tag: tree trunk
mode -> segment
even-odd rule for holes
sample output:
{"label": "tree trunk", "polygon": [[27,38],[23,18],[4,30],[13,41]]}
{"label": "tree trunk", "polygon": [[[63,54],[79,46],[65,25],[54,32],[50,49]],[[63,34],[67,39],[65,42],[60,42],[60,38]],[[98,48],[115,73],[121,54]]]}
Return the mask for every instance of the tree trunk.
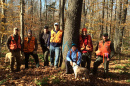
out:
{"label": "tree trunk", "polygon": [[119,43],[119,35],[120,37],[119,33],[120,35],[119,31],[121,23],[121,8],[122,4],[121,4],[120,0],[117,0],[117,5],[116,18],[116,27],[115,32],[114,45],[115,51],[119,53],[120,51],[119,45],[120,41]]}
{"label": "tree trunk", "polygon": [[[65,0],[59,0],[59,6],[60,14],[59,12],[60,25],[60,29],[64,31],[64,10],[65,4]],[[60,61],[59,64],[60,62],[59,66],[63,65],[62,64],[63,59],[62,50],[61,51],[60,57]]]}
{"label": "tree trunk", "polygon": [[42,4],[41,0],[40,1],[40,16],[39,14],[40,20],[40,30],[42,30],[42,21],[41,16]]}
{"label": "tree trunk", "polygon": [[46,11],[45,20],[45,24],[47,24],[47,0],[45,0]]}
{"label": "tree trunk", "polygon": [[120,37],[120,42],[119,47],[121,52],[122,45],[123,43],[123,39],[125,27],[124,23],[125,24],[126,23],[126,19],[127,11],[128,0],[123,0],[124,3],[123,6],[121,14],[122,13],[121,21],[122,25],[120,31],[120,35],[119,39]]}
{"label": "tree trunk", "polygon": [[1,3],[2,7],[1,11],[3,18],[2,16],[1,27],[2,34],[1,39],[1,44],[3,44],[4,40],[5,39],[7,39],[3,37],[5,37],[3,33],[7,30],[6,26],[5,22],[6,24],[6,5],[5,0],[1,0]]}
{"label": "tree trunk", "polygon": [[81,28],[85,28],[86,19],[85,6],[85,0],[83,0],[83,4],[82,9],[83,19],[82,17],[83,20],[81,22]]}
{"label": "tree trunk", "polygon": [[65,4],[65,0],[60,0],[61,4],[60,9],[60,29],[63,30],[64,30],[64,10]]}
{"label": "tree trunk", "polygon": [[[111,9],[110,16],[110,23],[111,21],[110,25],[110,29],[108,33],[109,34],[109,38],[112,39],[113,40],[113,35],[111,33],[112,28],[113,30],[112,24],[112,20],[113,16],[112,18],[113,6],[113,0],[110,0],[110,5]],[[111,38],[111,37],[112,37],[112,38]]]}
{"label": "tree trunk", "polygon": [[100,38],[102,38],[104,27],[104,12],[105,4],[105,0],[103,0],[104,2],[103,3],[102,16],[102,20],[101,31]]}
{"label": "tree trunk", "polygon": [[65,69],[65,62],[67,53],[71,47],[72,42],[77,44],[78,45],[79,36],[79,32],[80,26],[81,16],[82,2],[84,0],[69,0],[68,4],[69,4],[67,12],[66,23],[65,24],[65,28],[63,42],[62,50],[63,54],[63,61],[61,69]]}
{"label": "tree trunk", "polygon": [[20,8],[21,6],[20,13],[20,22],[21,34],[20,32],[21,39],[21,43],[23,43],[24,37],[24,9],[25,5],[24,0],[20,0]]}

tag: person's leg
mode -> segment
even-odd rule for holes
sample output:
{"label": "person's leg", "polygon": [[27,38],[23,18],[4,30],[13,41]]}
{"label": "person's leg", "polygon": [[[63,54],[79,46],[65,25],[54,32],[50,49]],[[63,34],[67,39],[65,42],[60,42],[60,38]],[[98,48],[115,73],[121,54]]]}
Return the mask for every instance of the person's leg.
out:
{"label": "person's leg", "polygon": [[90,66],[91,60],[91,56],[89,56],[91,55],[87,56],[86,60],[87,62],[87,68],[90,72]]}
{"label": "person's leg", "polygon": [[55,65],[54,64],[54,57],[55,51],[53,46],[51,44],[50,47],[50,56],[51,66]]}
{"label": "person's leg", "polygon": [[15,56],[14,52],[11,52],[11,56],[10,60],[11,70],[13,73],[14,69],[15,60]]}
{"label": "person's leg", "polygon": [[55,47],[55,65],[54,66],[58,67],[59,58],[60,54],[60,47]]}
{"label": "person's leg", "polygon": [[38,55],[36,54],[31,53],[31,54],[35,60],[36,65],[37,69],[39,66],[39,62]]}
{"label": "person's leg", "polygon": [[107,61],[107,58],[104,58],[104,77],[105,79],[108,73],[109,65],[109,61]]}
{"label": "person's leg", "polygon": [[28,68],[28,64],[30,53],[24,53],[25,57],[25,68]]}
{"label": "person's leg", "polygon": [[83,53],[82,56],[81,62],[81,66],[84,67],[86,66],[86,58],[87,58],[85,53]]}
{"label": "person's leg", "polygon": [[17,51],[15,55],[16,55],[17,68],[17,71],[20,71],[21,61],[20,63],[21,59],[20,51],[18,51],[18,53]]}
{"label": "person's leg", "polygon": [[72,68],[69,61],[66,61],[66,74],[70,74],[71,73],[70,69]]}
{"label": "person's leg", "polygon": [[49,64],[48,58],[49,52],[49,50],[47,49],[44,54],[44,66],[48,66]]}
{"label": "person's leg", "polygon": [[95,75],[97,73],[97,69],[100,64],[102,63],[103,59],[102,57],[98,57],[94,63],[93,74]]}

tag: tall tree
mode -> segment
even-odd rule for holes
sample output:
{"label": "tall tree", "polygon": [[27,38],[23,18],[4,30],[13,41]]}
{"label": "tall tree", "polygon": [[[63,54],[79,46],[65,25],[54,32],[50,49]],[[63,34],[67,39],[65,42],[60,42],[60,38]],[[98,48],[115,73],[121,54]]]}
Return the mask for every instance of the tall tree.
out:
{"label": "tall tree", "polygon": [[103,6],[102,9],[103,7],[102,12],[102,21],[101,30],[100,39],[102,37],[104,28],[104,16],[105,4],[105,0],[103,0],[102,4],[103,2]]}
{"label": "tall tree", "polygon": [[119,47],[119,31],[121,23],[121,10],[122,4],[120,0],[117,0],[116,4],[117,3],[116,16],[116,25],[115,32],[114,43],[114,47],[117,53],[118,52],[119,53],[120,52]]}
{"label": "tall tree", "polygon": [[85,0],[83,0],[82,10],[83,18],[83,22],[81,22],[81,28],[85,28],[86,18],[85,5]]}
{"label": "tall tree", "polygon": [[62,50],[63,54],[63,58],[62,67],[60,68],[64,69],[65,68],[65,64],[66,56],[68,51],[71,47],[72,42],[76,43],[78,45],[79,32],[81,19],[81,15],[82,3],[83,0],[69,0],[68,5],[68,9],[66,15],[67,13],[66,18],[66,20],[64,33],[63,42]]}
{"label": "tall tree", "polygon": [[41,16],[42,4],[41,0],[40,1],[40,16],[39,14],[40,20],[40,31],[42,28],[42,21]]}
{"label": "tall tree", "polygon": [[20,9],[21,7],[20,12],[20,22],[21,34],[20,32],[21,39],[21,43],[23,43],[24,37],[24,9],[25,5],[24,0],[20,0]]}
{"label": "tall tree", "polygon": [[127,12],[128,0],[123,0],[123,6],[121,14],[122,12],[121,16],[122,14],[121,19],[121,24],[122,24],[121,29],[119,29],[120,33],[119,40],[120,38],[119,43],[120,43],[119,46],[121,52],[121,48],[123,43],[123,39],[125,27],[126,20]]}
{"label": "tall tree", "polygon": [[47,0],[45,0],[45,4],[46,10],[45,15],[46,13],[45,18],[45,24],[47,24]]}
{"label": "tall tree", "polygon": [[65,0],[60,0],[61,5],[60,8],[60,29],[63,30],[64,30],[64,10],[65,4]]}
{"label": "tall tree", "polygon": [[[5,0],[1,0],[2,10],[1,9],[2,16],[1,27],[1,31],[4,32],[7,30],[6,25],[6,5]],[[4,41],[4,34],[2,32],[1,40],[0,40],[2,44]],[[6,38],[5,37],[5,39],[6,39]]]}

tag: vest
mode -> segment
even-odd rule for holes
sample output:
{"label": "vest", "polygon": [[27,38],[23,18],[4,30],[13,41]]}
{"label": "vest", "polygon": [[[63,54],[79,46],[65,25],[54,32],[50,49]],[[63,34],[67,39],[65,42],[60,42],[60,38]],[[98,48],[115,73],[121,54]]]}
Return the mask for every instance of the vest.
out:
{"label": "vest", "polygon": [[56,43],[61,43],[62,41],[62,37],[63,31],[61,30],[60,29],[57,33],[52,30],[51,31],[51,35],[50,42],[53,43],[51,42]]}
{"label": "vest", "polygon": [[16,41],[14,39],[13,34],[11,37],[10,49],[12,50],[16,50],[17,48],[21,49],[21,42],[20,44],[21,40],[20,42],[20,36],[18,36],[18,40],[16,44]]}
{"label": "vest", "polygon": [[95,55],[101,55],[102,56],[106,53],[110,55],[111,52],[110,47],[111,41],[108,41],[104,43],[104,44],[103,46],[103,41],[102,39],[99,43],[98,47],[98,51],[101,53]]}
{"label": "vest", "polygon": [[24,52],[33,52],[35,47],[35,37],[32,37],[29,43],[28,42],[28,38],[27,36],[24,40]]}

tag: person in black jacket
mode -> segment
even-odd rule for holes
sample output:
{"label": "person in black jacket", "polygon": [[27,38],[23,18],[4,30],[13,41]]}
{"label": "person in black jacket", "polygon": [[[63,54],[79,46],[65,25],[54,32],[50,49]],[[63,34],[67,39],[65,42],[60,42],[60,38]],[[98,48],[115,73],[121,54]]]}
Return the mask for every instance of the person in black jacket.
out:
{"label": "person in black jacket", "polygon": [[44,66],[48,66],[49,64],[48,58],[49,52],[49,47],[47,47],[48,37],[49,39],[50,31],[48,30],[48,26],[44,26],[44,28],[42,29],[44,29],[42,33],[41,33],[39,37],[41,37],[39,39],[41,47],[42,47],[42,49],[44,57]]}

